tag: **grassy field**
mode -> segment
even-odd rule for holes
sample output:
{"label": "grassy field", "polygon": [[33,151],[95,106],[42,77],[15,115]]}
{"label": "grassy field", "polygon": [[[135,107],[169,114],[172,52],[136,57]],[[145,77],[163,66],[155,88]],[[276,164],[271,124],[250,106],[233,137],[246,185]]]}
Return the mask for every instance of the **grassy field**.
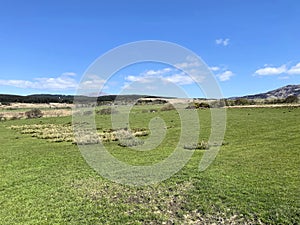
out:
{"label": "grassy field", "polygon": [[[299,122],[300,108],[244,108],[244,109],[227,109],[227,128],[225,136],[226,145],[222,146],[218,156],[206,171],[198,172],[198,164],[205,150],[197,150],[188,164],[171,178],[156,185],[141,187],[131,187],[115,183],[103,178],[87,165],[76,145],[71,142],[49,142],[49,140],[33,137],[29,134],[21,134],[20,130],[9,129],[12,125],[17,126],[35,124],[70,126],[71,117],[46,118],[5,121],[0,122],[0,224],[197,224],[300,224],[300,126]],[[163,118],[168,128],[165,140],[159,147],[152,151],[139,152],[119,146],[117,141],[105,143],[112,155],[125,162],[135,165],[149,165],[167,157],[176,145],[180,131],[180,121],[176,111],[171,111],[148,113],[142,112],[146,107],[138,106],[133,109],[130,119],[130,127],[147,129],[150,119],[157,116]],[[210,132],[210,110],[198,110],[201,124],[200,140],[207,140]],[[111,129],[110,115],[96,115],[97,129]]]}

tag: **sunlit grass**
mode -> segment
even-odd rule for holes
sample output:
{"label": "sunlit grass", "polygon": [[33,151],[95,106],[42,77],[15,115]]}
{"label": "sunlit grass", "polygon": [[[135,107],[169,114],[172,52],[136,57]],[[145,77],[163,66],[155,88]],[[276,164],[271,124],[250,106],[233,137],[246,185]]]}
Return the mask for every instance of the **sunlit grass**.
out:
{"label": "sunlit grass", "polygon": [[[299,194],[300,180],[300,157],[299,149],[300,139],[299,108],[290,108],[254,109],[227,109],[227,127],[225,142],[215,160],[205,172],[198,172],[198,166],[204,151],[196,151],[188,164],[171,178],[159,184],[145,187],[130,187],[108,181],[97,174],[85,162],[76,145],[64,141],[56,143],[34,137],[31,133],[21,134],[20,130],[8,129],[12,126],[43,127],[55,127],[62,132],[64,127],[70,127],[71,121],[70,117],[32,119],[0,122],[0,138],[1,142],[0,153],[0,224],[147,224],[151,223],[158,224],[165,222],[180,224],[188,223],[203,224],[220,223],[231,224],[256,224],[260,222],[266,224],[297,224],[300,220],[300,198]],[[106,142],[105,145],[113,156],[132,165],[150,165],[164,159],[171,153],[178,142],[180,131],[180,119],[176,111],[160,111],[158,106],[137,106],[132,109],[128,126],[132,129],[147,129],[151,119],[159,117],[163,119],[167,130],[165,139],[154,151],[139,152],[119,146],[117,142]],[[198,110],[201,129],[199,140],[208,140],[210,132],[210,110]],[[112,129],[110,115],[96,115],[97,131]],[[158,108],[155,113],[143,113],[142,109]],[[147,136],[139,138],[146,140]]]}

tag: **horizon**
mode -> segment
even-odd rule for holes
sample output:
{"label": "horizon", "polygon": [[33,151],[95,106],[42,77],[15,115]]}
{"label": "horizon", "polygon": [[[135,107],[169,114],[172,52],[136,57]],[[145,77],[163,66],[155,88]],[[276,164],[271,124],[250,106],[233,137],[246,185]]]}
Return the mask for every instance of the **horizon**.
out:
{"label": "horizon", "polygon": [[[128,43],[143,40],[161,40],[175,43],[189,49],[198,55],[212,72],[225,98],[245,96],[263,93],[289,85],[300,84],[300,31],[296,29],[300,16],[300,2],[289,0],[268,1],[262,2],[257,0],[240,2],[235,0],[223,1],[203,1],[191,0],[187,2],[177,0],[173,1],[141,1],[132,0],[124,2],[115,0],[107,2],[89,1],[84,3],[69,1],[60,2],[56,0],[39,2],[31,1],[13,1],[2,3],[0,10],[0,25],[0,92],[4,94],[22,95],[43,94],[75,95],[81,79],[86,70],[98,57],[119,46]],[[114,73],[108,81],[95,80],[94,84],[103,85],[103,93],[110,95],[120,94],[131,83],[140,82],[144,79],[155,76],[174,84],[186,91],[187,96],[191,98],[199,98],[206,97],[186,74],[169,65],[152,62],[131,64]],[[156,95],[151,90],[136,94]]]}
{"label": "horizon", "polygon": [[[248,96],[263,94],[272,91],[289,86],[295,86],[300,85],[300,84],[287,84],[287,85],[274,89],[259,93],[251,94],[240,96],[234,96],[224,97],[224,99],[237,98],[242,97],[240,98],[246,97],[250,97]],[[0,95],[13,95],[27,97],[25,96],[43,95],[49,95],[56,96],[54,95],[69,96],[80,96],[78,95],[67,94],[53,93],[37,93],[25,95],[9,94],[4,93],[0,93]],[[150,97],[165,98],[179,98],[181,97],[169,96],[161,96],[149,95],[145,95],[133,93],[131,94],[120,94],[120,96],[138,96],[138,95]],[[85,96],[88,97],[94,97],[111,96],[117,95],[119,94],[115,94],[103,93],[103,94],[96,96]],[[202,98],[204,97],[188,97],[191,98]],[[210,99],[208,98],[206,98],[206,99]],[[205,99],[205,96],[204,98]]]}

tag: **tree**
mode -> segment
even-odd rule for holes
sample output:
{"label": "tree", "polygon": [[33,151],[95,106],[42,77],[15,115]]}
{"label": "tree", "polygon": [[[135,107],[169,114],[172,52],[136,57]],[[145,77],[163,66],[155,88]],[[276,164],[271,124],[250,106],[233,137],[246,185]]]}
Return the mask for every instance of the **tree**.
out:
{"label": "tree", "polygon": [[234,103],[236,105],[249,105],[249,103],[248,99],[244,98],[239,98],[235,100]]}
{"label": "tree", "polygon": [[284,102],[287,103],[298,103],[298,97],[295,95],[291,95],[287,97]]}

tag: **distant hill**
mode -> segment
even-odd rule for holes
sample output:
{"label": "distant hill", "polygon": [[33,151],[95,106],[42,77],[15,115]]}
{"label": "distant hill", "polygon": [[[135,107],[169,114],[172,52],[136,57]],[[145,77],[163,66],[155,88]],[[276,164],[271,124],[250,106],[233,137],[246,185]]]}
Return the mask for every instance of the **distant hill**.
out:
{"label": "distant hill", "polygon": [[[43,94],[39,94],[24,96],[16,95],[0,94],[0,104],[13,103],[73,103],[74,97],[73,95],[59,95]],[[300,85],[289,85],[264,93],[252,95],[248,95],[240,97],[232,97],[227,99],[237,99],[242,98],[251,100],[254,99],[284,99],[290,96],[296,96],[300,98]],[[139,98],[156,98],[173,99],[171,98],[161,97],[157,96],[137,95],[105,95],[97,97],[98,104],[106,104],[116,100],[117,102],[128,103],[136,102]],[[95,99],[95,97],[90,97],[82,96],[83,102],[86,98],[90,99],[91,98]]]}
{"label": "distant hill", "polygon": [[258,94],[242,96],[243,97],[234,97],[229,99],[232,99],[240,98],[253,99],[284,99],[288,97],[289,96],[295,96],[300,97],[300,85],[288,85],[283,87],[267,92]]}
{"label": "distant hill", "polygon": [[73,101],[74,96],[70,95],[55,95],[45,94],[27,95],[29,96],[14,95],[0,94],[0,103],[4,104],[7,103],[72,103]]}
{"label": "distant hill", "polygon": [[[30,95],[26,96],[16,95],[0,94],[0,103],[2,104],[13,103],[73,103],[74,99],[74,95],[62,95],[40,94]],[[97,97],[97,100],[98,104],[106,104],[113,101],[121,102],[126,103],[136,102],[138,99],[143,98],[161,98],[156,96],[138,95],[105,95]],[[95,101],[95,97],[80,96],[82,97],[77,99],[84,101],[83,102],[88,99],[94,101]]]}

